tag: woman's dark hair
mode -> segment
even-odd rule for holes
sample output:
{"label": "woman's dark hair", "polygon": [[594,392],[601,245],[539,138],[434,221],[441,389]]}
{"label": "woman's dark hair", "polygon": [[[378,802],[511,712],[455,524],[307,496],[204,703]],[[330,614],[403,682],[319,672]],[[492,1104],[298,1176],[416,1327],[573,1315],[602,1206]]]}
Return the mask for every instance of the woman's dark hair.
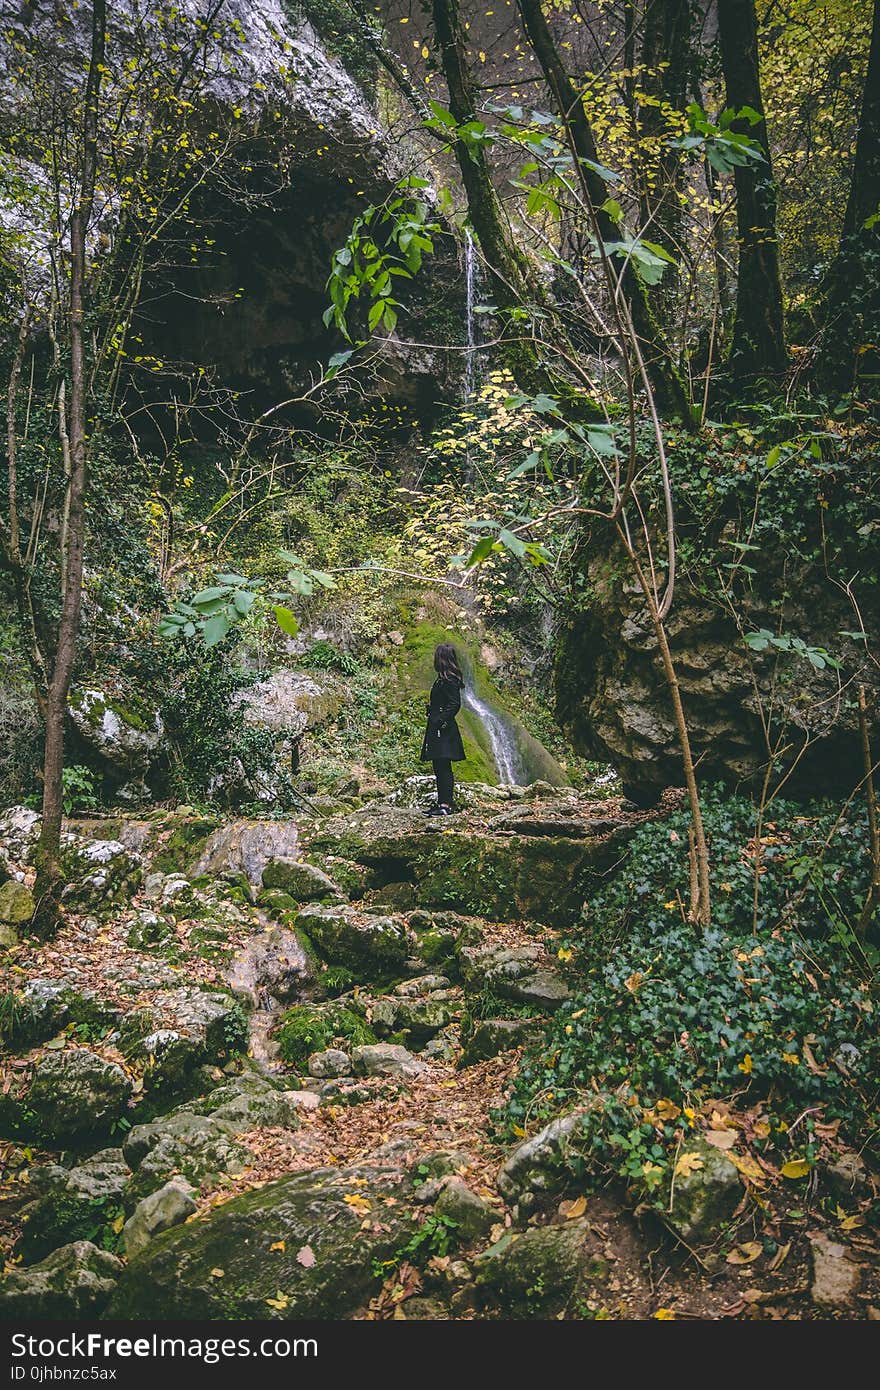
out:
{"label": "woman's dark hair", "polygon": [[434,668],[441,679],[457,682],[460,686],[464,687],[464,680],[454,646],[449,643],[441,643],[436,646],[434,656]]}

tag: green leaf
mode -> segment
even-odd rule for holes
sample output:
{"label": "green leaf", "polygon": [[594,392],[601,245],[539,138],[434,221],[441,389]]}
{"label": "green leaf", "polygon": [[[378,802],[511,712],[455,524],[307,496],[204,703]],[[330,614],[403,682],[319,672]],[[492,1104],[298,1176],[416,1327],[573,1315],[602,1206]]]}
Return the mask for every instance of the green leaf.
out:
{"label": "green leaf", "polygon": [[492,551],[496,543],[494,535],[489,535],[480,539],[473,549],[468,559],[467,564],[469,568],[483,562]]}
{"label": "green leaf", "polygon": [[208,618],[203,627],[203,636],[205,644],[209,648],[218,644],[228,633],[230,629],[230,622],[225,613],[218,613]]}
{"label": "green leaf", "polygon": [[279,627],[285,634],[291,637],[295,637],[299,631],[299,624],[295,616],[290,609],[282,606],[274,606],[273,612]]}
{"label": "green leaf", "polygon": [[207,603],[211,603],[226,596],[228,591],[227,586],[215,586],[204,589],[194,596],[191,601],[195,607],[199,607]]}
{"label": "green leaf", "polygon": [[517,558],[522,559],[527,553],[527,544],[512,532],[506,529],[502,529],[499,533],[498,537],[498,541],[514,554]]}

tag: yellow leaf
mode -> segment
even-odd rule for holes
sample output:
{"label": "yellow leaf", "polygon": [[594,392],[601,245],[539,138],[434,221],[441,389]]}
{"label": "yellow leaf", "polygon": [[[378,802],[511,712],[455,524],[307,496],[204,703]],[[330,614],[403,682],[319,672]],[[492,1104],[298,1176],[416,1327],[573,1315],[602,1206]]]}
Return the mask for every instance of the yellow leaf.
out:
{"label": "yellow leaf", "polygon": [[864,1218],[858,1214],[853,1214],[846,1217],[840,1221],[840,1226],[842,1230],[852,1230],[864,1225]]}
{"label": "yellow leaf", "polygon": [[753,1066],[751,1054],[747,1053],[744,1057],[742,1062],[738,1065],[738,1069],[747,1075],[751,1074]]}
{"label": "yellow leaf", "polygon": [[765,1180],[765,1175],[755,1160],[748,1155],[742,1156],[730,1150],[727,1156],[741,1174],[755,1184],[762,1185]]}
{"label": "yellow leaf", "polygon": [[800,1058],[798,1054],[783,1052],[781,1058],[783,1062],[788,1065],[796,1066],[800,1065]]}
{"label": "yellow leaf", "polygon": [[211,1277],[216,1278],[222,1278],[225,1273],[224,1269],[216,1267],[210,1271]]}
{"label": "yellow leaf", "polygon": [[274,1299],[270,1298],[265,1298],[265,1303],[271,1307],[280,1310],[286,1309],[289,1305],[290,1300],[282,1291],[278,1290]]}
{"label": "yellow leaf", "polygon": [[781,1175],[785,1178],[792,1180],[800,1179],[808,1175],[810,1170],[810,1166],[806,1159],[801,1158],[787,1161],[780,1169]]}
{"label": "yellow leaf", "polygon": [[791,1249],[791,1241],[779,1247],[768,1267],[769,1271],[773,1272],[780,1267],[787,1257]]}
{"label": "yellow leaf", "polygon": [[659,1100],[655,1107],[658,1118],[664,1121],[671,1121],[678,1117],[681,1113],[680,1108],[672,1101],[664,1098]]}
{"label": "yellow leaf", "polygon": [[421,55],[423,59],[427,59],[429,56],[429,50],[427,46],[423,45],[421,49]]}
{"label": "yellow leaf", "polygon": [[644,977],[642,972],[636,971],[627,978],[624,982],[624,986],[631,994],[636,995],[643,981]]}
{"label": "yellow leaf", "polygon": [[286,1249],[286,1241],[282,1239],[273,1243],[269,1247],[270,1251],[279,1251],[284,1252]]}
{"label": "yellow leaf", "polygon": [[560,1215],[570,1220],[578,1218],[583,1215],[586,1210],[587,1204],[587,1198],[583,1195],[572,1201],[564,1201],[560,1203],[559,1210]]}
{"label": "yellow leaf", "polygon": [[698,1154],[686,1152],[681,1154],[675,1166],[674,1175],[677,1177],[685,1177],[696,1171],[701,1170],[704,1166],[704,1161]]}
{"label": "yellow leaf", "polygon": [[656,1310],[653,1316],[655,1320],[675,1320],[676,1316],[675,1312],[668,1308],[663,1307]]}
{"label": "yellow leaf", "polygon": [[515,1137],[520,1138],[525,1138],[526,1132],[522,1127],[515,1125],[512,1126],[512,1131]]}
{"label": "yellow leaf", "polygon": [[125,1222],[124,1214],[120,1213],[114,1220],[112,1223],[112,1228],[114,1232],[118,1234],[122,1229]]}

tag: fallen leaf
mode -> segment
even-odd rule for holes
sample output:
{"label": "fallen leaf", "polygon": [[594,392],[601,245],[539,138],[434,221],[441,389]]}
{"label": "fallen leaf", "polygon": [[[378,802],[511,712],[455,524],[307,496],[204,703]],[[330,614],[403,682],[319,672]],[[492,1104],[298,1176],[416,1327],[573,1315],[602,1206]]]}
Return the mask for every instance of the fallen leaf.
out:
{"label": "fallen leaf", "polygon": [[791,1249],[791,1241],[779,1247],[768,1266],[768,1271],[773,1272],[779,1268],[788,1256]]}
{"label": "fallen leaf", "polygon": [[305,1245],[297,1252],[296,1259],[299,1264],[305,1268],[312,1268],[316,1263],[316,1257],[310,1245]]}
{"label": "fallen leaf", "polygon": [[744,1265],[750,1263],[759,1257],[763,1250],[761,1243],[752,1241],[741,1244],[729,1252],[726,1258],[726,1262],[731,1265]]}
{"label": "fallen leaf", "polygon": [[685,1152],[681,1154],[675,1166],[674,1175],[677,1177],[685,1177],[692,1173],[701,1169],[704,1167],[704,1161],[698,1154]]}
{"label": "fallen leaf", "polygon": [[587,1204],[587,1198],[583,1195],[574,1200],[561,1202],[559,1208],[559,1214],[568,1220],[575,1219],[583,1215],[586,1210]]}
{"label": "fallen leaf", "polygon": [[762,1185],[765,1180],[763,1171],[754,1159],[747,1155],[740,1155],[730,1150],[727,1156],[741,1174],[755,1184]]}
{"label": "fallen leaf", "polygon": [[853,1214],[846,1217],[840,1221],[840,1226],[842,1230],[852,1230],[864,1225],[864,1218],[858,1214]]}
{"label": "fallen leaf", "polygon": [[810,1166],[806,1159],[801,1158],[790,1160],[783,1164],[780,1170],[782,1176],[790,1180],[798,1180],[808,1175],[810,1171]]}
{"label": "fallen leaf", "polygon": [[290,1301],[287,1295],[278,1289],[275,1299],[269,1298],[265,1298],[265,1303],[271,1307],[279,1310],[283,1310],[287,1308]]}
{"label": "fallen leaf", "polygon": [[676,1316],[675,1312],[668,1308],[664,1307],[657,1309],[653,1316],[655,1320],[675,1320]]}
{"label": "fallen leaf", "polygon": [[728,1150],[734,1147],[737,1140],[737,1136],[735,1132],[727,1129],[713,1129],[706,1132],[704,1136],[707,1143],[720,1150]]}
{"label": "fallen leaf", "polygon": [[277,1251],[284,1252],[286,1249],[286,1241],[282,1239],[272,1243],[269,1247],[270,1251]]}
{"label": "fallen leaf", "polygon": [[225,1273],[224,1269],[217,1267],[211,1269],[210,1273],[212,1278],[222,1278]]}

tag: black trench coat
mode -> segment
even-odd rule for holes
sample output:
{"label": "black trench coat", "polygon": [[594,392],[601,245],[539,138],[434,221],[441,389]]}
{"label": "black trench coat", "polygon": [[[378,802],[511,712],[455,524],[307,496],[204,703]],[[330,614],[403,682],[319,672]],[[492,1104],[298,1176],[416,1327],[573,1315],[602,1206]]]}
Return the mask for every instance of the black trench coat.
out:
{"label": "black trench coat", "polygon": [[420,756],[424,760],[447,759],[451,761],[461,761],[466,758],[461,737],[455,718],[461,706],[461,688],[456,680],[447,680],[437,677],[431,690],[427,713],[427,725]]}

